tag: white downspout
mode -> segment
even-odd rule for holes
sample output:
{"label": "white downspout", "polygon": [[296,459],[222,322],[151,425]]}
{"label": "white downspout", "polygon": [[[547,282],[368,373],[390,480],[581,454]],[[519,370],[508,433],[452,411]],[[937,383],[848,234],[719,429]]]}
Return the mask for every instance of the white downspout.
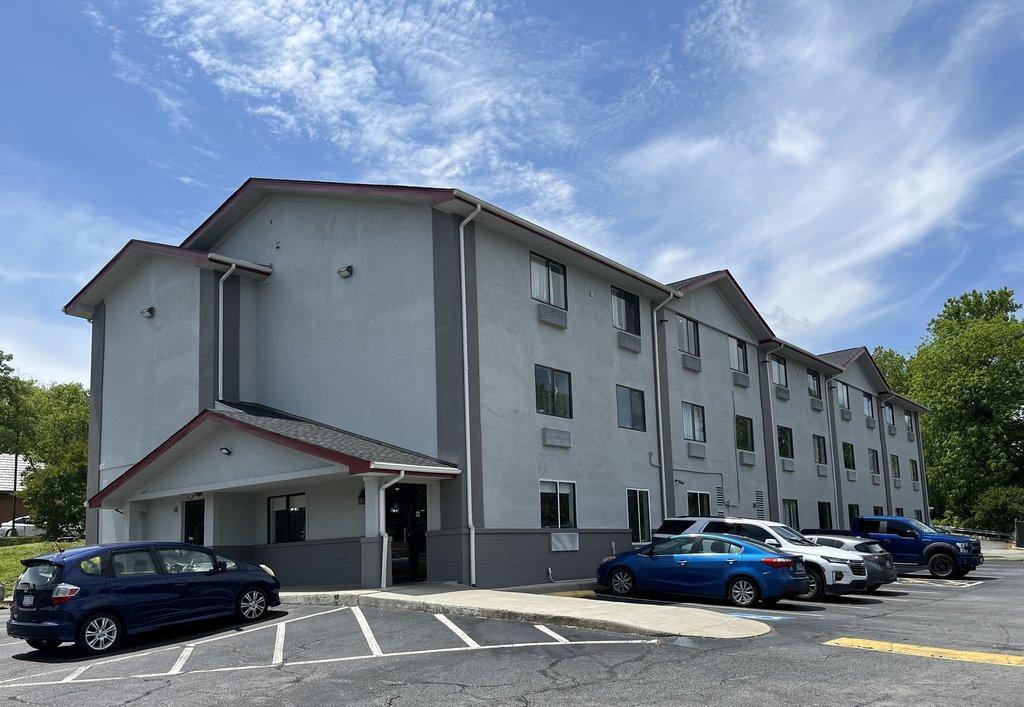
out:
{"label": "white downspout", "polygon": [[402,469],[396,477],[382,484],[378,488],[378,518],[379,534],[382,541],[381,577],[380,586],[384,590],[387,586],[387,570],[388,548],[389,537],[386,532],[385,513],[385,492],[387,488],[400,482],[404,477],[406,472]]}
{"label": "white downspout", "polygon": [[[785,346],[781,342],[774,349],[765,352],[766,370],[758,373],[767,377],[769,415],[773,429],[767,430],[773,441],[772,448],[775,460],[774,464],[775,468],[776,506],[777,518],[782,519],[781,496],[778,481],[780,477],[778,470],[780,462],[780,458],[778,446],[778,437],[777,424],[774,417],[774,409],[773,400],[774,396],[772,388],[774,384],[771,377],[771,357]],[[788,385],[788,369],[787,371],[787,387]]]}
{"label": "white downspout", "polygon": [[224,282],[236,271],[237,263],[232,262],[229,268],[219,280],[218,313],[219,328],[218,337],[218,401],[223,400],[224,378]]}
{"label": "white downspout", "polygon": [[661,393],[661,376],[659,359],[658,334],[658,320],[657,313],[674,298],[682,297],[673,291],[665,300],[655,306],[652,312],[652,334],[654,354],[655,393],[656,397],[657,427],[659,482],[661,493],[662,519],[666,518],[668,514],[667,503],[667,492],[665,480],[665,464]]}
{"label": "white downspout", "polygon": [[473,220],[481,211],[482,205],[478,203],[472,213],[461,222],[459,229],[460,274],[462,339],[464,404],[465,459],[464,470],[466,478],[467,513],[467,527],[469,536],[470,585],[476,587],[476,544],[473,506],[472,461],[469,376],[468,341],[467,293],[465,246],[465,226]]}

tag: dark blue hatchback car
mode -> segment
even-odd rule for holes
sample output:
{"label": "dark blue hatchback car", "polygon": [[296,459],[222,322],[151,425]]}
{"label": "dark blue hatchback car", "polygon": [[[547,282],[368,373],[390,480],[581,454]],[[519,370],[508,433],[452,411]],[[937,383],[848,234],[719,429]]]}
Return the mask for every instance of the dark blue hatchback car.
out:
{"label": "dark blue hatchback car", "polygon": [[113,650],[124,636],[179,623],[233,615],[244,621],[258,620],[272,606],[279,605],[280,584],[269,567],[237,560],[198,545],[164,542],[137,542],[87,546],[21,561],[26,569],[16,584],[7,631],[10,636],[23,639],[35,649],[51,649],[63,642],[74,642],[85,652],[95,654]]}

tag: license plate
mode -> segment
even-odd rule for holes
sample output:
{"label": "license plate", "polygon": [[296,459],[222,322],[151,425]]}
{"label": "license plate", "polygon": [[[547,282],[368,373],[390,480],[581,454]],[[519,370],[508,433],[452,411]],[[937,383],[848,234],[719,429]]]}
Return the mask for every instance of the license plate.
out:
{"label": "license plate", "polygon": [[30,607],[34,605],[34,595],[24,595],[22,599],[21,605],[24,607]]}

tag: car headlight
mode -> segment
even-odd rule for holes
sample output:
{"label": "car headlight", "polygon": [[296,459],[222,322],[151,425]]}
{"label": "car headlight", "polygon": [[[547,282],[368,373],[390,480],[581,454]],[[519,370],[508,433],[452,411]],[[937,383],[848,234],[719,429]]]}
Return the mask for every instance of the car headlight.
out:
{"label": "car headlight", "polygon": [[852,564],[853,560],[824,556],[821,558],[827,562],[847,565]]}
{"label": "car headlight", "polygon": [[956,545],[960,552],[965,553],[969,552],[970,548],[970,542],[961,542],[957,541]]}
{"label": "car headlight", "polygon": [[259,567],[266,573],[270,576],[276,578],[275,574],[271,568],[264,564],[260,564]]}

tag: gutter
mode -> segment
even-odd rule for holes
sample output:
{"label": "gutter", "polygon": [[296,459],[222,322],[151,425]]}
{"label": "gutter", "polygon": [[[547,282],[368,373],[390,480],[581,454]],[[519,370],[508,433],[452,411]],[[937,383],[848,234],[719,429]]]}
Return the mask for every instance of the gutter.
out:
{"label": "gutter", "polygon": [[466,481],[467,509],[467,528],[469,537],[470,586],[476,586],[476,534],[473,511],[472,458],[470,404],[468,342],[467,292],[465,244],[465,226],[478,216],[482,209],[482,205],[477,203],[474,211],[459,224],[459,239],[462,341],[464,404],[464,439],[465,449],[464,453]]}

